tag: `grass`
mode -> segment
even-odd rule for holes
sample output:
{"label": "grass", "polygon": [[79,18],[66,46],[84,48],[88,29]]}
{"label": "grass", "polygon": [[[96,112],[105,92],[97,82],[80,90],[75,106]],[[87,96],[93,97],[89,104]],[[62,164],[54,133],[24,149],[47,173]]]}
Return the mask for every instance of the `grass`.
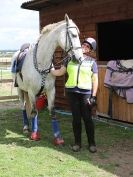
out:
{"label": "grass", "polygon": [[30,141],[28,137],[22,134],[22,127],[21,114],[20,110],[16,109],[12,109],[5,111],[0,111],[0,173],[0,177],[66,177],[70,176],[75,177],[115,177],[115,169],[120,165],[117,163],[108,163],[102,164],[94,160],[97,159],[104,160],[108,160],[109,154],[108,147],[112,147],[121,141],[130,140],[132,139],[133,133],[131,130],[126,130],[122,128],[98,122],[95,122],[96,128],[96,139],[98,148],[103,150],[101,150],[95,154],[89,153],[87,146],[87,142],[85,132],[83,127],[83,132],[82,136],[83,140],[83,147],[81,152],[75,153],[70,150],[69,146],[73,141],[73,137],[71,125],[71,116],[66,116],[57,114],[58,119],[60,123],[60,128],[65,141],[65,146],[61,147],[56,147],[51,143],[53,138],[51,128],[51,123],[48,114],[47,110],[39,113],[39,124],[41,136],[41,141],[33,142],[35,141]]}

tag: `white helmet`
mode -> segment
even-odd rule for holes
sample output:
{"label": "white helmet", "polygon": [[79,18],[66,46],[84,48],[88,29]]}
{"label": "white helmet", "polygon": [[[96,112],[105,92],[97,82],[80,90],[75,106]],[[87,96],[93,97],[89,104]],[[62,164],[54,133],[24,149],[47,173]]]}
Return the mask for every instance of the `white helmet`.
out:
{"label": "white helmet", "polygon": [[90,45],[91,49],[93,49],[95,52],[96,48],[96,40],[94,38],[88,37],[90,38],[86,38],[83,42],[84,43],[88,43]]}

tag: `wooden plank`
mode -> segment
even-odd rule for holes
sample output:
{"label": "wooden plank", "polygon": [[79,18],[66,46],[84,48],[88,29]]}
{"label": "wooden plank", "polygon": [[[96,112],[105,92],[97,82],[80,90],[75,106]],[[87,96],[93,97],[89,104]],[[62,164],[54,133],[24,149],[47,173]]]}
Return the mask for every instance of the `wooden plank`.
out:
{"label": "wooden plank", "polygon": [[18,99],[19,98],[18,95],[14,95],[10,96],[0,96],[0,100],[5,100],[14,99]]}
{"label": "wooden plank", "polygon": [[0,79],[0,83],[6,83],[13,82],[13,79],[2,79],[1,81]]}
{"label": "wooden plank", "polygon": [[8,66],[6,65],[10,66],[11,64],[11,62],[0,62],[0,66]]}

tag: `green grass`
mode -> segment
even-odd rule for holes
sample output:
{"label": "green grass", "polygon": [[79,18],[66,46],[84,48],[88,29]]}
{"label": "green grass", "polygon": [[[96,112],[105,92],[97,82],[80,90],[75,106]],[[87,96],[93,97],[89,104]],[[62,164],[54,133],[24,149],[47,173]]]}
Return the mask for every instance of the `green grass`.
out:
{"label": "green grass", "polygon": [[82,136],[83,142],[82,141],[83,146],[81,152],[75,153],[70,150],[69,144],[73,143],[73,137],[71,125],[71,116],[66,116],[58,114],[57,115],[60,124],[60,128],[65,141],[65,146],[61,147],[55,147],[52,143],[53,138],[51,128],[51,122],[48,115],[47,111],[39,113],[39,124],[41,136],[41,140],[36,142],[28,140],[30,139],[22,134],[22,125],[21,114],[20,110],[14,109],[4,111],[0,111],[0,177],[66,177],[70,176],[75,177],[115,177],[115,169],[119,167],[119,164],[115,163],[108,163],[102,164],[95,160],[97,159],[104,160],[108,160],[109,156],[108,148],[112,147],[122,141],[123,142],[128,139],[128,140],[132,140],[133,132],[130,130],[121,128],[114,126],[108,125],[103,123],[95,122],[96,128],[96,138],[97,146],[100,150],[96,154],[92,154],[88,152],[87,146],[87,142],[85,132],[83,127],[83,132]]}

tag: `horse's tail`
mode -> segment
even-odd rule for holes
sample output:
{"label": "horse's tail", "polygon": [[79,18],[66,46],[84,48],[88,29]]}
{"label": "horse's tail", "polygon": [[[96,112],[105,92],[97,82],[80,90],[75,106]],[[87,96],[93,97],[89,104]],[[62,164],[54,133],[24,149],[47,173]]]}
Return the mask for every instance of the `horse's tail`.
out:
{"label": "horse's tail", "polygon": [[24,98],[26,105],[25,104],[26,108],[27,116],[30,117],[31,115],[31,104],[29,99],[28,92],[25,92],[24,90]]}

